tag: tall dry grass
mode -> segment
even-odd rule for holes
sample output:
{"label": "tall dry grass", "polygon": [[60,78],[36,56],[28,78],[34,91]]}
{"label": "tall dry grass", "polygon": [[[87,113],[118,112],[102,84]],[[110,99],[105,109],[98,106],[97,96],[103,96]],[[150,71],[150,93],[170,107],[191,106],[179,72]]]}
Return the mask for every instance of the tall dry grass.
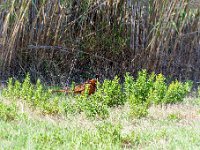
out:
{"label": "tall dry grass", "polygon": [[0,0],[0,50],[1,54],[0,63],[1,76],[14,75],[22,75],[29,71],[34,79],[39,77],[49,82],[54,83],[63,82],[67,80],[76,80],[89,77],[96,72],[103,77],[111,77],[117,74],[121,75],[128,71],[135,73],[143,67],[150,71],[162,72],[163,74],[184,80],[191,79],[198,81],[200,77],[200,70],[198,66],[200,65],[200,24],[199,17],[200,19],[199,2],[196,0],[191,1],[185,0],[152,0],[148,1],[134,0],[57,0],[49,0]]}

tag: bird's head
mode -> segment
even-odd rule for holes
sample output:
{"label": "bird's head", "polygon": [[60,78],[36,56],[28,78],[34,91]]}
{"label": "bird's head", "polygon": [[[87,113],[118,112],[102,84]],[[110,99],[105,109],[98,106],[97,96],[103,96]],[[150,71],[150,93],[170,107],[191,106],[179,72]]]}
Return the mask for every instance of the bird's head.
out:
{"label": "bird's head", "polygon": [[89,84],[93,84],[92,85],[96,86],[97,80],[95,79],[91,79],[90,81],[89,79]]}

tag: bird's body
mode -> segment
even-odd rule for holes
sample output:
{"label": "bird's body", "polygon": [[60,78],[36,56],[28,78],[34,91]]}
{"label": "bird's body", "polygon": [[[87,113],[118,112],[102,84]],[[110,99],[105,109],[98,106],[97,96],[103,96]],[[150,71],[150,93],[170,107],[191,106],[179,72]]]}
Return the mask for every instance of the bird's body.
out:
{"label": "bird's body", "polygon": [[86,89],[88,88],[88,94],[90,95],[95,93],[96,89],[96,87],[97,79],[90,79],[92,80],[87,80],[85,83],[81,84],[75,86],[74,89],[70,90],[72,89],[66,89],[56,90],[51,91],[53,92],[58,92],[69,93],[80,94],[84,94]]}

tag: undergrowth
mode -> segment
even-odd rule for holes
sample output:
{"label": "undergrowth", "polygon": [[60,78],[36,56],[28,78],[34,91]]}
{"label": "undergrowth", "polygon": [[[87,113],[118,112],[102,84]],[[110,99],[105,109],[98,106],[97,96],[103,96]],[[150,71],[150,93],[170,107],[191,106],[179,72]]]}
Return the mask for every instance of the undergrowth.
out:
{"label": "undergrowth", "polygon": [[188,81],[184,83],[178,81],[174,81],[168,85],[167,85],[165,81],[165,77],[161,74],[156,75],[153,73],[149,75],[148,74],[146,70],[143,70],[138,73],[138,77],[135,81],[131,75],[127,73],[125,76],[125,80],[124,85],[126,97],[131,109],[131,110],[130,114],[138,118],[148,115],[148,109],[151,104],[170,104],[175,103],[182,102],[184,98],[191,90],[192,86],[192,82]]}
{"label": "undergrowth", "polygon": [[16,119],[18,115],[17,114],[17,108],[15,104],[7,105],[2,102],[0,102],[0,120],[7,121],[11,121]]}
{"label": "undergrowth", "polygon": [[43,113],[50,114],[59,114],[64,113],[64,114],[85,112],[88,117],[97,118],[95,117],[106,118],[109,116],[109,109],[116,106],[123,105],[127,102],[130,108],[130,115],[137,118],[144,117],[148,115],[148,109],[150,105],[167,104],[182,102],[185,96],[190,92],[192,85],[190,81],[184,83],[177,81],[167,84],[165,77],[161,74],[156,75],[155,73],[148,74],[146,70],[143,70],[137,73],[139,74],[135,80],[128,72],[125,76],[125,80],[123,84],[119,84],[119,79],[117,76],[112,80],[106,80],[101,84],[97,82],[97,90],[93,95],[89,96],[88,94],[88,90],[85,90],[85,94],[72,96],[74,95],[65,96],[57,94],[52,94],[48,89],[44,87],[39,79],[35,85],[31,83],[29,73],[21,84],[18,80],[9,79],[8,86],[7,88],[3,90],[3,96],[11,99],[15,99],[19,98],[24,100],[31,104],[34,107],[38,107],[42,109]]}

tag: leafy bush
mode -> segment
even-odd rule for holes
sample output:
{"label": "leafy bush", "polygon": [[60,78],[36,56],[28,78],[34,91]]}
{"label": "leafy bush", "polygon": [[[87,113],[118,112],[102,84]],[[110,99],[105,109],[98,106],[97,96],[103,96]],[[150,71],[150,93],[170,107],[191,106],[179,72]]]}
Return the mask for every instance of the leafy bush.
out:
{"label": "leafy bush", "polygon": [[89,117],[97,117],[105,118],[109,116],[109,107],[115,107],[113,106],[123,105],[127,100],[131,110],[130,114],[138,118],[143,117],[147,115],[150,104],[172,103],[181,102],[186,95],[191,90],[192,84],[191,82],[182,83],[177,81],[172,82],[168,87],[165,81],[165,77],[161,74],[156,75],[153,73],[149,75],[146,70],[141,70],[143,71],[138,72],[138,76],[135,80],[129,73],[126,73],[125,78],[124,87],[124,91],[119,83],[119,79],[117,76],[112,80],[105,80],[101,85],[97,82],[97,89],[95,93],[89,96],[86,89],[84,94],[71,97],[74,95],[69,95],[68,100],[64,103],[60,100],[62,95],[52,95],[50,90],[46,90],[38,78],[36,85],[33,85],[30,80],[30,76],[28,73],[22,84],[18,81],[13,82],[13,79],[9,79],[8,86],[7,88],[3,90],[3,95],[12,99],[19,98],[25,100],[35,107],[40,107],[44,113],[53,114],[57,114],[63,112],[67,113],[84,112]]}
{"label": "leafy bush", "polygon": [[112,80],[104,80],[104,81],[101,87],[99,87],[100,89],[98,90],[102,92],[98,93],[101,94],[102,97],[104,102],[109,106],[112,107],[112,106],[123,105],[126,101],[124,93],[122,92],[122,88],[120,84],[119,83],[119,78],[117,76]]}
{"label": "leafy bush", "polygon": [[155,79],[155,74],[153,73],[150,75],[148,75],[146,70],[143,70],[138,73],[138,76],[135,82],[134,81],[134,86],[133,93],[132,93],[134,98],[137,103],[143,103],[147,102],[149,93],[152,87],[153,87],[154,77]]}
{"label": "leafy bush", "polygon": [[107,105],[103,99],[101,91],[101,89],[98,89],[96,93],[90,96],[88,96],[87,92],[83,95],[78,95],[74,98],[76,98],[76,109],[77,107],[79,111],[81,111],[85,112],[85,114],[89,117],[98,117],[96,116],[103,118],[105,118],[109,116],[108,106]]}
{"label": "leafy bush", "polygon": [[190,81],[183,83],[182,83],[176,80],[177,81],[173,81],[169,86],[167,90],[164,98],[163,99],[163,103],[175,103],[183,101],[183,99],[188,93],[189,92],[191,91],[192,83],[193,82],[188,82]]}
{"label": "leafy bush", "polygon": [[134,81],[132,77],[127,73],[125,76],[125,82],[124,84],[126,97],[129,103],[131,110],[130,114],[138,118],[146,116],[148,113],[147,108],[148,110],[149,104],[148,98],[150,90],[153,88],[153,84],[155,76],[154,72],[150,75],[147,74],[146,70],[143,70],[139,72],[136,81]]}
{"label": "leafy bush", "polygon": [[30,78],[30,74],[28,73],[25,78],[22,84],[21,90],[19,91],[20,95],[20,99],[21,98],[25,100],[31,101],[31,100],[33,96],[34,88],[32,84],[31,83]]}
{"label": "leafy bush", "polygon": [[[3,92],[3,96],[14,99],[19,98],[25,100],[31,104],[32,106],[36,106],[42,108],[44,113],[50,113],[52,114],[60,112],[60,109],[58,105],[59,101],[59,98],[58,98],[51,99],[51,94],[52,93],[48,90],[45,90],[45,89],[41,83],[41,82],[38,78],[36,85],[33,85],[30,80],[30,76],[31,75],[27,74],[22,84],[17,80],[14,83],[12,78],[9,79],[8,85],[7,89],[4,89]],[[50,98],[51,100],[50,102]]]}
{"label": "leafy bush", "polygon": [[38,79],[35,86],[33,94],[32,101],[33,105],[37,106],[38,105],[43,104],[43,105],[51,98],[51,94],[50,90],[45,90],[45,89],[41,83],[42,82]]}
{"label": "leafy bush", "polygon": [[125,102],[126,101],[125,96],[122,90],[122,86],[119,83],[119,79],[117,76],[112,80],[104,80],[103,84],[101,86],[98,82],[97,85],[97,90],[93,95],[89,96],[88,96],[87,91],[86,89],[86,93],[84,95],[76,96],[76,105],[78,109],[78,110],[83,111],[85,112],[87,116],[92,117],[98,116],[102,118],[105,118],[109,116],[109,113],[108,108],[111,107],[119,105],[123,105]]}
{"label": "leafy bush", "polygon": [[17,93],[15,92],[14,91],[13,79],[11,78],[9,78],[7,88],[4,88],[2,92],[2,95],[5,97],[9,97],[7,98],[13,97],[13,93]]}
{"label": "leafy bush", "polygon": [[156,75],[153,73],[150,75],[147,74],[146,70],[143,70],[138,73],[138,77],[135,81],[132,76],[131,77],[129,73],[126,73],[125,78],[124,86],[125,92],[126,97],[129,103],[131,109],[130,113],[134,116],[139,118],[142,117],[146,116],[148,113],[148,108],[151,103],[157,104],[166,103],[174,103],[183,101],[183,98],[191,91],[192,83],[192,82],[187,81],[189,82],[184,83],[176,81],[172,82],[168,87],[165,81],[165,77],[161,74]]}
{"label": "leafy bush", "polygon": [[17,80],[16,80],[13,87],[13,96],[17,98],[20,98],[21,94],[21,83]]}
{"label": "leafy bush", "polygon": [[130,75],[131,74],[127,72],[125,75],[124,89],[124,93],[125,93],[127,99],[130,99],[130,96],[133,95],[134,87],[134,82],[135,84],[134,78]]}
{"label": "leafy bush", "polygon": [[9,121],[10,121],[14,120],[17,116],[17,114],[16,105],[13,104],[9,106],[1,102],[0,103],[0,120]]}
{"label": "leafy bush", "polygon": [[165,82],[165,78],[162,74],[158,74],[156,77],[156,79],[154,83],[153,84],[153,88],[150,90],[148,100],[149,98],[149,101],[155,104],[159,104],[162,103],[163,98],[165,97],[165,94],[167,90],[167,86]]}

